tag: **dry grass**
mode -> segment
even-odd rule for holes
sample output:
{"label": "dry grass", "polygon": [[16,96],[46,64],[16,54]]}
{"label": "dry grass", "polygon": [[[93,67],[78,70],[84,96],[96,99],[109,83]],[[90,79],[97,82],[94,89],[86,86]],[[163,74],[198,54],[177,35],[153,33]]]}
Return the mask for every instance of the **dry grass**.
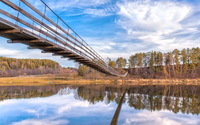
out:
{"label": "dry grass", "polygon": [[121,84],[130,85],[184,85],[200,85],[200,79],[108,79],[102,80],[104,79],[96,80],[91,80],[81,79],[79,78],[75,79],[71,78],[71,79],[64,77],[58,77],[51,75],[40,75],[42,76],[38,76],[16,77],[8,77],[0,78],[0,86],[14,86],[21,85],[25,86],[32,85],[38,86],[42,85],[61,84],[108,84],[123,85]]}
{"label": "dry grass", "polygon": [[34,86],[42,85],[59,84],[94,84],[92,83],[97,84],[104,84],[108,83],[108,80],[93,80],[77,79],[68,79],[64,77],[47,76],[29,76],[27,77],[8,77],[0,78],[0,86],[9,86],[22,85],[26,86],[31,85],[36,85]]}
{"label": "dry grass", "polygon": [[122,82],[121,80],[121,82],[125,84],[136,85],[200,85],[200,79],[133,79],[131,80],[125,80]]}

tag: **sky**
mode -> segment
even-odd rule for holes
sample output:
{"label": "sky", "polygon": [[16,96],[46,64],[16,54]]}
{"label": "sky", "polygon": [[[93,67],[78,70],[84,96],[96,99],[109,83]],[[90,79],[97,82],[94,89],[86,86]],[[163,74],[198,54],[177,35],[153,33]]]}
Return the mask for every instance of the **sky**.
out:
{"label": "sky", "polygon": [[[110,123],[115,112],[117,107],[117,104],[113,102],[106,104],[105,101],[100,101],[93,104],[85,100],[79,99],[74,99],[77,95],[72,91],[67,90],[63,89],[58,94],[47,97],[39,97],[23,99],[24,98],[18,99],[9,99],[0,101],[0,108],[1,112],[0,113],[1,125],[61,125],[81,125],[96,125],[106,125]],[[141,110],[137,110],[132,107],[131,108],[127,102],[123,103],[118,120],[118,124],[123,125],[198,125],[200,122],[199,115],[185,114],[179,112],[175,114],[171,111],[167,110],[162,110],[150,111],[145,109]]]}
{"label": "sky", "polygon": [[[108,57],[115,60],[118,57],[123,57],[128,59],[130,55],[140,52],[156,51],[167,52],[177,48],[178,49],[197,47],[200,47],[200,10],[200,0],[127,0],[50,0],[44,0],[51,8],[91,46],[96,51],[105,59]],[[60,63],[61,65],[66,67],[75,66],[74,62],[47,54],[41,54],[39,50],[27,50],[27,46],[20,44],[8,44],[4,38],[0,37],[0,56],[20,58],[43,58],[52,59]],[[42,10],[43,9],[38,1],[34,1],[28,0],[34,5]]]}

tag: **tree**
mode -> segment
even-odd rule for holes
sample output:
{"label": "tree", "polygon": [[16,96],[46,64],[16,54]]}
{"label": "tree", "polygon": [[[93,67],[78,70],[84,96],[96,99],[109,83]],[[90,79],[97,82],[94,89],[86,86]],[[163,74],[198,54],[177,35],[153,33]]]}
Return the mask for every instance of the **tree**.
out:
{"label": "tree", "polygon": [[117,67],[120,68],[125,68],[126,64],[126,59],[122,58],[124,57],[119,57],[116,61]]}
{"label": "tree", "polygon": [[138,53],[137,55],[138,65],[137,63],[138,67],[142,67],[143,65],[143,53]]}
{"label": "tree", "polygon": [[132,68],[136,68],[138,63],[137,64],[138,61],[136,55],[132,55],[130,56],[128,62],[129,60],[129,67]]}
{"label": "tree", "polygon": [[112,67],[112,68],[116,68],[116,62],[115,61],[110,59],[109,57],[108,60],[108,65]]}
{"label": "tree", "polygon": [[182,57],[181,58],[182,64],[183,64],[182,68],[184,73],[187,73],[188,69],[188,65],[187,60],[187,58],[188,60],[187,55],[188,57],[186,49],[183,49],[181,52]]}
{"label": "tree", "polygon": [[84,65],[79,65],[78,71],[78,75],[83,76],[84,76],[88,73],[89,73],[90,70],[88,66]]}
{"label": "tree", "polygon": [[[174,64],[176,68],[175,67],[175,71],[176,75],[179,75],[181,71],[179,70],[181,69],[180,66],[180,59],[179,58],[181,53],[180,52],[178,49],[174,49],[172,53],[174,57],[174,63],[176,64]],[[176,76],[175,75],[175,77],[176,77]]]}
{"label": "tree", "polygon": [[155,70],[155,66],[154,68],[155,65],[155,62],[156,52],[151,52],[150,55],[149,67],[154,70]]}

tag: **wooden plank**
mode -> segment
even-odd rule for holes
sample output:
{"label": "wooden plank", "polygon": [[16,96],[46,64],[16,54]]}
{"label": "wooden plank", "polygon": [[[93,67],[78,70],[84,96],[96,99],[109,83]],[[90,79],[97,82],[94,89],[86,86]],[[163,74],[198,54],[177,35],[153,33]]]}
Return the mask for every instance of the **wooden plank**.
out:
{"label": "wooden plank", "polygon": [[16,28],[22,30],[24,34],[25,32],[25,34],[30,36],[33,37],[33,39],[38,39],[36,38],[40,39],[41,37],[23,28],[18,26],[18,25],[12,23],[0,17],[0,22],[4,25],[11,28],[16,29]]}
{"label": "wooden plank", "polygon": [[82,59],[84,57],[79,57],[74,55],[71,55],[67,56],[61,56],[64,57],[74,59]]}
{"label": "wooden plank", "polygon": [[55,53],[51,55],[56,56],[67,56],[65,55],[70,56],[78,56],[78,55],[70,53],[61,53],[59,54]]}
{"label": "wooden plank", "polygon": [[94,66],[95,65],[96,66],[94,63],[86,59],[85,60],[81,60],[76,58],[72,58],[66,57],[65,57],[64,56],[60,58],[69,58],[68,60],[73,60],[77,62],[86,64],[90,64]]}
{"label": "wooden plank", "polygon": [[87,59],[81,58],[82,59],[77,59],[80,61],[89,61]]}
{"label": "wooden plank", "polygon": [[55,54],[68,54],[69,52],[69,54],[73,52],[65,51],[57,51],[59,52],[55,52]]}
{"label": "wooden plank", "polygon": [[33,40],[8,40],[7,43],[34,43],[41,42],[45,42],[45,40],[40,39],[37,39]]}
{"label": "wooden plank", "polygon": [[18,33],[23,31],[19,29],[11,29],[9,30],[0,30],[0,34],[5,34],[14,33]]}
{"label": "wooden plank", "polygon": [[62,53],[62,56],[70,57],[75,58],[75,57],[80,58],[84,58],[79,56],[80,55],[71,54],[67,54],[63,55]]}
{"label": "wooden plank", "polygon": [[92,63],[93,65],[93,63],[87,60],[74,59],[68,59],[71,60],[75,60],[82,63]]}
{"label": "wooden plank", "polygon": [[75,59],[84,59],[82,57],[70,56],[69,55],[70,58]]}
{"label": "wooden plank", "polygon": [[40,52],[45,53],[53,53],[58,54],[67,53],[65,54],[70,53],[72,52],[67,51],[62,51],[58,50],[56,51],[48,50],[44,50]]}
{"label": "wooden plank", "polygon": [[57,46],[32,46],[28,47],[28,49],[51,49],[60,48]]}

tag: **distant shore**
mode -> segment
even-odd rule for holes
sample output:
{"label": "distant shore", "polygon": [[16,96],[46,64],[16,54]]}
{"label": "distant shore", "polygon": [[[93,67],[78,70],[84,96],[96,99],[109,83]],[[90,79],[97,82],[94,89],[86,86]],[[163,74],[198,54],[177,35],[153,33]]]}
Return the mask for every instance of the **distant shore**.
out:
{"label": "distant shore", "polygon": [[39,76],[29,76],[11,77],[4,77],[0,78],[0,86],[39,86],[44,85],[63,84],[104,84],[123,85],[200,85],[200,79],[134,79],[122,78],[124,79],[119,78],[101,79],[91,79],[73,78],[59,77],[48,75],[43,75]]}

